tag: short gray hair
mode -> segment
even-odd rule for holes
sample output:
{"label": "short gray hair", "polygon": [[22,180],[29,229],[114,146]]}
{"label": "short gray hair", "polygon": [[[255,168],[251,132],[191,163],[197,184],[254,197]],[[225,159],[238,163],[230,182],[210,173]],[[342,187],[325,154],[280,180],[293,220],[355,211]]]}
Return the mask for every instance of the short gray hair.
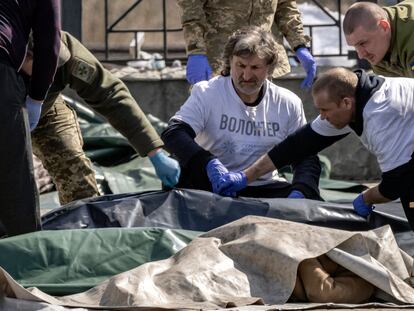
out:
{"label": "short gray hair", "polygon": [[229,38],[226,44],[222,55],[220,71],[221,75],[226,76],[230,75],[230,63],[233,56],[245,57],[253,55],[257,55],[259,58],[264,59],[269,66],[268,75],[272,74],[276,66],[278,58],[277,53],[277,45],[273,36],[270,32],[262,30],[261,28],[254,26],[250,26],[248,27],[244,27],[234,32]]}

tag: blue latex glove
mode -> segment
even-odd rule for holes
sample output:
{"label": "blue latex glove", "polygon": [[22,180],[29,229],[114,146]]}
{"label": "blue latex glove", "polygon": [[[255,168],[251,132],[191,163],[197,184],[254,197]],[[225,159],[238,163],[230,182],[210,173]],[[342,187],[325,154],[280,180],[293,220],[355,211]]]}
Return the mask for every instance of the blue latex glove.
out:
{"label": "blue latex glove", "polygon": [[157,151],[154,155],[149,157],[149,158],[153,165],[155,169],[157,176],[161,179],[162,183],[168,187],[174,187],[178,183],[180,175],[180,167],[177,161],[169,157],[162,151]]}
{"label": "blue latex glove", "polygon": [[361,192],[353,202],[353,206],[356,213],[361,216],[363,217],[367,217],[375,208],[375,206],[371,204],[367,205],[364,201],[363,199],[363,195]]}
{"label": "blue latex glove", "polygon": [[294,191],[291,191],[288,197],[289,198],[297,199],[301,199],[305,198],[304,194],[301,192],[297,190],[292,190]]}
{"label": "blue latex glove", "polygon": [[299,60],[301,64],[304,68],[306,72],[306,77],[301,84],[301,88],[309,88],[312,86],[316,73],[316,64],[314,59],[309,50],[305,47],[301,47],[296,51],[296,55]]}
{"label": "blue latex glove", "polygon": [[229,171],[227,169],[217,158],[210,160],[206,166],[206,169],[208,177],[212,185],[213,191],[213,192],[218,194],[219,193],[218,188],[220,183],[220,179]]}
{"label": "blue latex glove", "polygon": [[26,98],[26,102],[25,102],[28,114],[29,123],[30,127],[30,130],[33,131],[37,125],[39,121],[41,113],[42,103],[41,101],[36,101],[31,98],[32,97],[27,96]]}
{"label": "blue latex glove", "polygon": [[218,189],[219,193],[225,196],[236,196],[237,192],[243,189],[247,186],[247,179],[245,174],[241,171],[237,172],[231,172],[227,173],[220,179],[220,183]]}
{"label": "blue latex glove", "polygon": [[200,81],[209,80],[212,74],[212,70],[209,63],[206,54],[190,54],[188,57],[186,72],[186,77],[188,81],[192,85]]}

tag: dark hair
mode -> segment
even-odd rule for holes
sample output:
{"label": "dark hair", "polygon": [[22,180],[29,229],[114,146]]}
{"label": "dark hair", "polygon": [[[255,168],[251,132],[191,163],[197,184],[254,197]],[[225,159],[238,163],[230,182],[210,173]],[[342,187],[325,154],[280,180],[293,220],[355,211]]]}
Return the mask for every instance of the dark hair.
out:
{"label": "dark hair", "polygon": [[254,26],[250,26],[248,27],[244,27],[234,32],[229,38],[225,45],[221,60],[220,69],[220,74],[227,77],[230,73],[230,64],[232,56],[248,57],[246,56],[256,55],[260,58],[266,60],[267,65],[269,65],[268,75],[272,75],[278,59],[277,54],[277,46],[273,35],[269,32],[265,31],[258,27]]}

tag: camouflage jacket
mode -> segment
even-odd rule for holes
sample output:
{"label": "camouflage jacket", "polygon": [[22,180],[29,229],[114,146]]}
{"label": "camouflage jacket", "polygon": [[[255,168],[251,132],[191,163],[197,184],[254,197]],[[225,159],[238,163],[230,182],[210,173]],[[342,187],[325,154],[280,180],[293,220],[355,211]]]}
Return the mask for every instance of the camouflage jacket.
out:
{"label": "camouflage jacket", "polygon": [[382,61],[373,67],[373,72],[386,76],[397,76],[414,78],[414,1],[408,0],[393,6],[383,8],[388,13],[391,24],[392,32],[392,37],[389,51]]}
{"label": "camouflage jacket", "polygon": [[277,77],[290,72],[290,68],[287,57],[287,54],[283,46],[283,37],[285,37],[292,48],[302,45],[309,46],[310,40],[304,33],[300,13],[297,7],[296,1],[288,0],[177,0],[179,6],[181,10],[181,17],[188,54],[207,54],[210,63],[215,73],[218,73],[219,61],[224,46],[229,36],[235,31],[241,27],[251,25],[258,26],[265,30],[272,31],[276,38],[278,46],[279,63],[275,70],[273,76]]}
{"label": "camouflage jacket", "polygon": [[59,60],[60,65],[57,71],[52,85],[42,108],[42,117],[50,109],[59,96],[62,90],[67,86],[74,90],[91,108],[105,117],[111,125],[127,138],[136,151],[142,156],[146,156],[148,152],[158,147],[162,147],[163,143],[159,136],[149,121],[132,96],[124,83],[103,67],[101,63],[75,38],[69,34],[62,31],[62,39]]}

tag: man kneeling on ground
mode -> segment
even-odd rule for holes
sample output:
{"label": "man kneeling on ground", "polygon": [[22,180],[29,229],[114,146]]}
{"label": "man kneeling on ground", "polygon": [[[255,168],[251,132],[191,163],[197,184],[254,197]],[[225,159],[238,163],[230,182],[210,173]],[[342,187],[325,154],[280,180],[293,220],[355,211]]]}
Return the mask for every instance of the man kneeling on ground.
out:
{"label": "man kneeling on ground", "polygon": [[[276,85],[268,80],[278,62],[273,35],[256,27],[248,27],[235,32],[228,40],[224,50],[221,74],[208,81],[202,81],[194,85],[190,96],[182,107],[172,118],[162,136],[166,149],[178,159],[181,167],[181,176],[177,187],[190,188],[218,192],[214,184],[229,170],[239,170],[254,163],[261,155],[306,123],[305,116],[301,100],[292,92]],[[233,196],[238,195],[254,197],[280,197],[320,199],[318,186],[321,169],[317,155],[311,155],[293,164],[294,174],[292,185],[279,175],[278,170],[273,170],[262,176],[240,192],[235,191],[228,194]]]}

